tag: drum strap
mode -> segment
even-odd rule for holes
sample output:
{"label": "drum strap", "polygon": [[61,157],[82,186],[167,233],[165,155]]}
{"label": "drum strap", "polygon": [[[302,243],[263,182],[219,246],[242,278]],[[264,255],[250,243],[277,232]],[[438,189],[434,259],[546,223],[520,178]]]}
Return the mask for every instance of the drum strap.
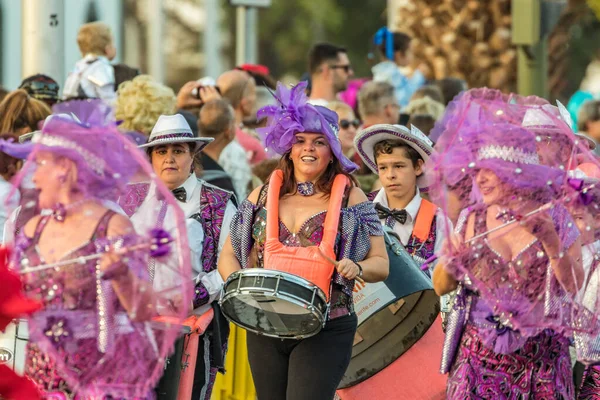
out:
{"label": "drum strap", "polygon": [[426,241],[429,236],[430,232],[437,210],[437,206],[426,199],[422,199],[420,207],[416,217],[412,235],[418,239],[422,242]]}
{"label": "drum strap", "polygon": [[[346,176],[338,174],[335,179],[332,188],[324,226],[323,238],[320,247],[324,250],[329,250],[332,255],[338,231],[340,213],[343,199],[348,180]],[[266,240],[272,239],[279,240],[279,196],[281,187],[283,180],[283,172],[280,170],[275,170],[271,176],[267,197],[267,225]]]}

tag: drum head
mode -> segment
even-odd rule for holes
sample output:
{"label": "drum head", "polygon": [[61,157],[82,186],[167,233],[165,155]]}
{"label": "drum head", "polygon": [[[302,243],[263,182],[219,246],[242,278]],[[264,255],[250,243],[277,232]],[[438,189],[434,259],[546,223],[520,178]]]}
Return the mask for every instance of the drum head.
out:
{"label": "drum head", "polygon": [[[228,320],[241,327],[252,332],[266,336],[282,338],[306,338],[319,332],[322,328],[327,309],[324,299],[319,296],[313,296],[314,287],[303,286],[296,282],[286,279],[279,279],[270,271],[263,271],[266,273],[239,274],[230,278],[224,288],[224,295],[221,301],[221,310]],[[313,307],[310,304],[314,297]]]}

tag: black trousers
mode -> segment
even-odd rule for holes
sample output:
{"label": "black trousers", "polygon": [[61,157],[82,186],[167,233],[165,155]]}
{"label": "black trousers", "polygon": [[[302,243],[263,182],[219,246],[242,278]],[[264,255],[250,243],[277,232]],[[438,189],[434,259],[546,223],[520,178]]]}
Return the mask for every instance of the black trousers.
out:
{"label": "black trousers", "polygon": [[214,318],[204,334],[200,338],[191,400],[209,400],[216,377],[217,372],[225,373],[224,365],[227,341],[229,334],[229,323],[225,318],[220,311],[220,307],[214,302],[213,304]]}
{"label": "black trousers", "polygon": [[298,340],[270,338],[247,332],[247,345],[249,361],[255,386],[257,391],[258,400],[332,400],[336,389],[350,363],[353,341],[357,326],[357,316],[354,314],[329,321],[324,328],[316,335],[306,339]]}

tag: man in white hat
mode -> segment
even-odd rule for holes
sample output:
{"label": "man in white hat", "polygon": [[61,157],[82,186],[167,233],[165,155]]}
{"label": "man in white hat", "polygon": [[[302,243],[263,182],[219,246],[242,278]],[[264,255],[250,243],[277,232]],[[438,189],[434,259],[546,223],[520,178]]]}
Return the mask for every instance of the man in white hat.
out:
{"label": "man in white hat", "polygon": [[[428,183],[423,171],[423,166],[433,151],[431,140],[416,128],[409,129],[399,125],[378,124],[360,131],[355,138],[355,146],[359,155],[370,169],[378,175],[383,187],[378,191],[367,196],[375,203],[382,224],[389,226],[396,233],[407,250],[419,265],[423,264],[441,249],[445,233],[447,219],[440,215],[439,208],[421,196],[421,192],[427,189]],[[426,272],[430,273],[432,267]]]}
{"label": "man in white hat", "polygon": [[[217,370],[223,370],[223,357],[222,350],[228,334],[228,324],[221,315],[215,301],[219,296],[223,282],[217,270],[217,261],[229,232],[230,223],[237,210],[231,200],[233,194],[198,179],[195,173],[195,155],[214,139],[195,137],[190,127],[182,115],[161,115],[150,135],[147,143],[138,147],[146,150],[154,172],[172,192],[182,209],[187,219],[188,240],[192,254],[193,281],[195,285],[193,299],[193,315],[200,316],[213,307],[215,315],[207,331],[212,333],[200,336],[199,351],[196,367],[192,399],[209,399],[212,386]],[[132,193],[146,193],[138,198],[137,204],[128,204],[123,206],[138,231],[145,231],[156,226],[157,217],[169,221],[169,212],[160,213],[160,203],[155,190],[150,184],[140,183],[131,186]],[[168,271],[161,271],[158,261],[150,273],[157,286],[162,279],[167,279]],[[209,349],[209,354],[205,354],[205,348]]]}

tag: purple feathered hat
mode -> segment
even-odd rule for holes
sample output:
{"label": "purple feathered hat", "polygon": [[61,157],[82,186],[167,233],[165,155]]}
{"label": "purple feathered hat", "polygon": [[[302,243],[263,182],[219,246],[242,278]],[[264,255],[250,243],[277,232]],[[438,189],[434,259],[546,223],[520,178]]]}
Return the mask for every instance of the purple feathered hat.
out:
{"label": "purple feathered hat", "polygon": [[[55,115],[45,122],[41,132],[36,132],[29,142],[17,144],[5,141],[0,141],[0,150],[9,154],[28,155],[28,159],[32,159],[38,151],[47,151],[67,158],[75,162],[78,168],[77,175],[80,186],[90,195],[100,198],[108,198],[127,184],[130,179],[139,169],[137,162],[129,153],[135,146],[131,143],[119,132],[115,123],[109,123],[108,120],[92,119],[93,124],[75,120],[67,115]],[[104,115],[103,111],[96,108],[99,103],[89,102],[81,107],[82,115]]]}
{"label": "purple feathered hat", "polygon": [[295,141],[295,134],[303,132],[313,132],[325,134],[332,152],[341,164],[344,171],[350,173],[358,169],[358,166],[348,159],[343,153],[338,136],[339,131],[337,114],[333,111],[323,107],[310,104],[305,93],[307,82],[301,82],[289,89],[279,82],[274,96],[278,104],[264,107],[257,111],[257,119],[268,118],[268,127],[257,130],[263,136],[266,146],[279,154],[284,154],[290,150]]}

